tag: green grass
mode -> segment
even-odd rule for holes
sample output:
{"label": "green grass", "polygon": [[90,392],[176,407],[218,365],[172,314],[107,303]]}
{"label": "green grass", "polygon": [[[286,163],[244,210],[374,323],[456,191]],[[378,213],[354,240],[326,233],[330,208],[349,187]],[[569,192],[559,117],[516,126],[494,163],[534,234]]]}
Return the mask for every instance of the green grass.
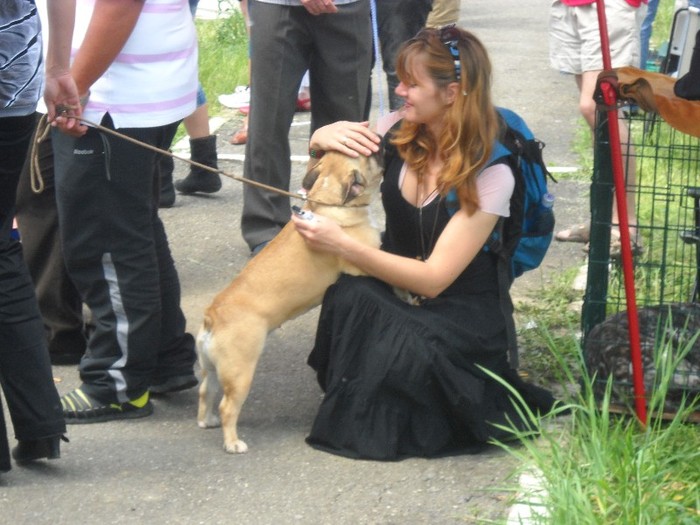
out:
{"label": "green grass", "polygon": [[[516,441],[498,444],[520,462],[520,471],[536,472],[544,490],[543,494],[530,496],[513,491],[513,502],[531,502],[541,514],[530,523],[553,524],[689,525],[700,524],[700,426],[686,423],[688,413],[699,406],[679,410],[670,422],[654,415],[664,404],[666,387],[677,360],[664,366],[651,393],[649,424],[645,428],[632,416],[613,415],[609,409],[613,387],[611,383],[603,396],[593,394],[594,387],[601,383],[588,376],[584,363],[579,338],[580,314],[568,306],[582,298],[570,288],[575,275],[575,270],[560,276],[532,301],[515,306],[523,369],[537,383],[552,387],[565,386],[556,390],[570,414],[563,417],[552,415],[542,418],[529,413],[531,432],[512,431]],[[657,129],[652,142],[639,125],[633,124],[633,140],[642,163],[638,170],[638,179],[649,185],[639,197],[637,213],[641,223],[653,226],[645,232],[645,253],[634,269],[638,304],[657,304],[661,301],[688,300],[695,273],[694,252],[683,244],[674,228],[683,229],[688,223],[688,200],[680,197],[688,185],[700,185],[688,165],[698,166],[696,144],[678,159],[673,159],[678,137],[667,130]],[[593,140],[588,126],[580,119],[573,148],[579,154],[581,168],[573,177],[589,177],[593,169]],[[673,2],[665,2],[659,7],[650,48],[659,49],[668,38],[673,17]],[[609,305],[625,306],[620,267],[612,264],[608,299]],[[663,346],[663,342],[657,346],[657,367]]]}
{"label": "green grass", "polygon": [[[218,95],[232,92],[237,85],[249,85],[248,46],[248,37],[244,19],[240,10],[234,10],[230,17],[213,20],[196,20],[195,24],[197,29],[199,42],[199,79],[206,94],[210,116],[219,114],[223,108],[218,101]],[[173,142],[175,143],[186,134],[184,126],[180,125]],[[219,0],[220,10],[233,3],[238,4],[229,0]]]}
{"label": "green grass", "polygon": [[557,347],[558,355],[570,366],[576,361],[580,318],[579,310],[570,306],[581,300],[581,292],[573,289],[571,284],[578,271],[578,266],[563,272],[538,293],[536,300],[526,300],[515,305],[516,326],[519,327],[518,340],[522,355],[521,370],[539,384],[552,387],[560,384],[561,377],[556,373],[557,368],[550,350],[550,345]]}
{"label": "green grass", "polygon": [[[236,10],[230,17],[214,20],[197,20],[196,24],[199,37],[199,77],[206,93],[212,114],[216,114],[221,108],[217,98],[220,94],[232,92],[237,85],[247,85],[249,81],[248,58],[248,37],[243,17],[240,11]],[[222,0],[220,5],[228,2]]]}
{"label": "green grass", "polygon": [[580,351],[577,363],[572,365],[560,354],[556,342],[551,338],[549,346],[563,380],[571,384],[579,381],[583,384],[581,391],[569,395],[554,413],[542,418],[530,412],[521,401],[521,411],[530,423],[530,430],[524,431],[508,428],[516,442],[496,443],[520,462],[522,472],[535,473],[544,492],[536,495],[515,493],[514,502],[532,505],[538,515],[530,522],[539,524],[596,525],[618,524],[623,525],[687,525],[700,523],[700,427],[685,422],[689,413],[698,406],[685,406],[669,421],[653,416],[662,406],[673,369],[691,346],[661,366],[662,352],[657,352],[657,365],[661,371],[650,404],[650,419],[645,428],[634,416],[613,416],[609,410],[611,384],[603,396],[593,396],[593,379],[587,377]]}

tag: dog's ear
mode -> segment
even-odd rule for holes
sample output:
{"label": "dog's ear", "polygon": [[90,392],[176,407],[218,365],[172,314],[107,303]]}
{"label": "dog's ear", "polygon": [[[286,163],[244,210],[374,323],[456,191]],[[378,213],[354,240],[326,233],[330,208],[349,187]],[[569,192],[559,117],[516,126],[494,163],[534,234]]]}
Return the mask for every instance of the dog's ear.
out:
{"label": "dog's ear", "polygon": [[317,165],[308,171],[304,178],[302,182],[302,187],[307,191],[311,190],[311,189],[317,180],[321,172]]}
{"label": "dog's ear", "polygon": [[385,150],[384,146],[384,142],[383,140],[378,144],[379,148],[378,151],[372,155],[379,166],[382,168],[384,167],[384,154]]}
{"label": "dog's ear", "polygon": [[351,173],[350,182],[345,189],[345,195],[344,199],[343,204],[346,204],[356,198],[364,192],[365,188],[365,182],[360,171],[354,168]]}

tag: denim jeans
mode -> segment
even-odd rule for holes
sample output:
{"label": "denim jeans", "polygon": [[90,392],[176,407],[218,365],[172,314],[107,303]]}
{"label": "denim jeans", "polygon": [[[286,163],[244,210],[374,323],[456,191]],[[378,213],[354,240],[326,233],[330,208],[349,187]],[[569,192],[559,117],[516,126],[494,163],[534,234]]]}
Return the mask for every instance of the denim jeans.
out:
{"label": "denim jeans", "polygon": [[659,3],[659,0],[649,0],[647,6],[647,12],[641,26],[640,35],[640,69],[646,69],[647,62],[649,51],[650,39],[652,32],[652,28],[656,15]]}

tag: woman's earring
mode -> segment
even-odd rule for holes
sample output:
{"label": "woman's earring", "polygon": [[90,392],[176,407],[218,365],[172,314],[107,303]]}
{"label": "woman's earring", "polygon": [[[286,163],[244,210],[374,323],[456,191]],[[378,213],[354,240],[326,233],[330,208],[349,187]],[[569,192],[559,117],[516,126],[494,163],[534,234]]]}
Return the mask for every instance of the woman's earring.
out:
{"label": "woman's earring", "polygon": [[466,97],[468,94],[469,93],[465,90],[462,90],[463,97],[464,96]]}

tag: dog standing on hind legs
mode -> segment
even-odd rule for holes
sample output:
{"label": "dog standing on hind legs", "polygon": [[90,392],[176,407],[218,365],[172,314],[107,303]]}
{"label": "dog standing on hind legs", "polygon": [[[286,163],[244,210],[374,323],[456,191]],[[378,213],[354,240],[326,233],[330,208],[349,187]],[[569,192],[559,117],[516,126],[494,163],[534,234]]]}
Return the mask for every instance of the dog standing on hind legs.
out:
{"label": "dog standing on hind legs", "polygon": [[[223,426],[224,448],[228,453],[245,453],[248,445],[238,437],[237,424],[241,409],[250,389],[257,364],[269,332],[291,319],[320,304],[327,288],[336,281],[341,273],[362,274],[360,270],[334,255],[310,251],[290,221],[263,250],[249,261],[237,277],[217,295],[205,312],[203,322],[197,337],[197,350],[202,371],[202,379],[199,392],[198,425],[203,428]],[[303,186],[308,189],[308,200],[305,210],[333,219],[350,235],[372,246],[379,246],[379,233],[371,218],[369,206],[378,191],[383,171],[380,163],[381,153],[368,157],[352,158],[336,152],[328,152],[305,176]]]}

